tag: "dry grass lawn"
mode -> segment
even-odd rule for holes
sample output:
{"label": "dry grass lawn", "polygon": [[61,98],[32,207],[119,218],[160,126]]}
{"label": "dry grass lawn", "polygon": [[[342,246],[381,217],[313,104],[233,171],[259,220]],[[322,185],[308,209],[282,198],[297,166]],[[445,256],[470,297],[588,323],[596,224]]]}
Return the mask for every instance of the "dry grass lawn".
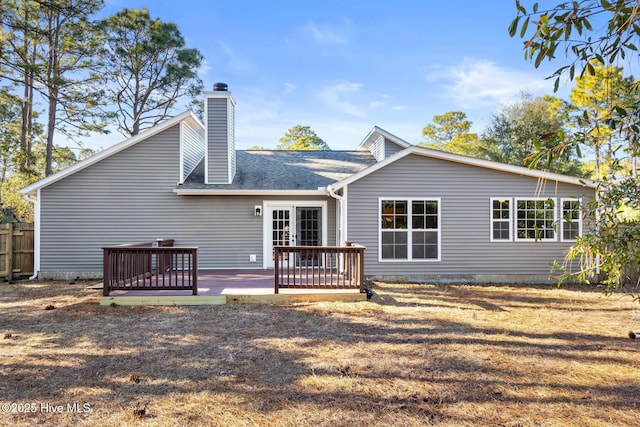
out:
{"label": "dry grass lawn", "polygon": [[587,288],[390,284],[375,284],[373,300],[359,303],[323,303],[282,306],[252,305],[188,307],[99,307],[99,291],[87,289],[87,284],[49,283],[0,284],[0,425],[110,426],[133,425],[323,426],[417,425],[568,426],[639,425],[640,383],[640,343],[627,338],[628,330],[640,330],[640,304],[620,295],[604,297],[598,290]]}

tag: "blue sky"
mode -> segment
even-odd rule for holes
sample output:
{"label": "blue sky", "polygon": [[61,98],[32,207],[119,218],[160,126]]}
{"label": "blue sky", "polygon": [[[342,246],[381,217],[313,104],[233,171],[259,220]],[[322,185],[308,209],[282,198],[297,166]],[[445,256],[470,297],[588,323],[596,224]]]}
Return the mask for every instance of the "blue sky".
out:
{"label": "blue sky", "polygon": [[[123,8],[148,8],[152,17],[175,22],[191,47],[199,48],[207,61],[200,74],[207,90],[211,90],[214,82],[226,82],[236,101],[236,144],[239,149],[255,145],[274,148],[287,129],[297,124],[310,126],[332,149],[343,150],[354,149],[375,124],[411,143],[422,141],[421,130],[436,115],[455,110],[464,111],[474,124],[474,131],[481,132],[502,104],[515,101],[523,91],[536,95],[552,94],[553,82],[544,78],[562,64],[545,64],[537,70],[524,59],[521,39],[510,39],[507,29],[516,12],[513,0],[487,2],[464,0],[453,2],[426,0],[366,1],[295,1],[191,0],[177,1],[107,0],[103,15],[109,15]],[[123,139],[115,133],[87,144],[105,147]]]}

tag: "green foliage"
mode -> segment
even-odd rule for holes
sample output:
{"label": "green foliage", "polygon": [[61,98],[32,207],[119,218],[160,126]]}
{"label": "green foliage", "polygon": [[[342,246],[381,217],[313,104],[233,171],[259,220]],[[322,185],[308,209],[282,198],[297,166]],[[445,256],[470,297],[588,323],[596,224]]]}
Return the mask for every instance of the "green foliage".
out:
{"label": "green foliage", "polygon": [[[528,38],[524,45],[525,59],[533,62],[536,69],[545,59],[553,61],[558,47],[562,47],[569,58],[569,63],[557,69],[554,73],[555,80],[554,87],[558,88],[561,75],[568,73],[571,80],[576,76],[576,70],[583,77],[586,73],[594,75],[593,60],[603,65],[612,65],[618,60],[625,60],[629,54],[637,55],[638,48],[634,43],[640,32],[637,0],[617,0],[610,2],[603,0],[584,0],[558,3],[555,7],[540,11],[538,3],[534,3],[530,11],[525,8],[520,0],[516,0],[517,15],[511,23],[508,31],[512,37],[517,35],[521,38]],[[593,32],[592,22],[607,22],[603,31]]]}
{"label": "green foliage", "polygon": [[30,184],[35,182],[41,178],[41,175],[35,175],[28,172],[18,172],[13,174],[0,183],[0,197],[2,201],[2,208],[11,210],[20,220],[27,222],[33,222],[34,218],[33,204],[24,199],[19,190]]}
{"label": "green foliage", "polygon": [[[638,84],[631,78],[623,79],[621,70],[614,66],[630,57],[638,59],[636,41],[640,35],[640,16],[636,0],[585,0],[560,3],[551,8],[540,10],[536,2],[530,11],[516,0],[517,15],[509,27],[509,34],[525,39],[524,47],[525,57],[537,67],[546,59],[555,61],[557,48],[561,47],[567,55],[567,62],[554,72],[555,81],[554,90],[558,89],[561,77],[566,75],[570,80],[579,79],[578,85],[571,97],[580,112],[575,117],[576,131],[555,136],[555,146],[539,148],[536,157],[553,161],[564,148],[578,147],[582,144],[592,148],[596,152],[595,175],[597,186],[596,198],[586,208],[593,222],[587,231],[568,252],[565,262],[561,266],[563,273],[561,279],[593,279],[599,270],[606,275],[607,291],[624,283],[625,278],[622,274],[625,268],[638,266],[640,260],[636,243],[640,237],[640,225],[637,220],[638,215],[622,215],[623,212],[639,212],[639,183],[636,176],[635,160],[640,151],[639,147],[640,125],[638,95]],[[616,153],[621,151],[632,168],[624,168]],[[611,174],[604,176],[599,169],[602,162]],[[600,149],[604,144],[606,148],[604,163],[600,157]],[[598,22],[598,31],[594,32],[592,22]]]}
{"label": "green foliage", "polygon": [[637,243],[640,239],[640,180],[636,177],[627,177],[614,184],[603,182],[598,189],[599,197],[588,200],[583,206],[586,216],[591,220],[589,232],[578,238],[576,244],[568,250],[564,262],[555,265],[563,274],[560,279],[576,279],[585,283],[594,279],[600,270],[607,273],[602,282],[605,286],[604,291],[609,292],[626,282],[625,268],[638,266],[640,262],[640,247]]}
{"label": "green foliage", "polygon": [[203,85],[196,72],[204,60],[198,49],[185,48],[185,41],[176,24],[151,18],[147,9],[124,9],[102,21],[101,26],[104,32],[105,46],[102,51],[105,67],[103,71],[104,82],[111,100],[117,108],[117,117],[120,131],[126,135],[136,135],[143,129],[154,126],[170,115],[179,100],[183,97],[193,97],[201,95]]}
{"label": "green foliage", "polygon": [[594,74],[588,74],[576,79],[576,86],[571,93],[571,100],[577,111],[574,117],[575,127],[580,130],[580,138],[575,142],[591,148],[594,152],[596,159],[596,179],[601,179],[600,168],[607,166],[611,173],[616,173],[613,167],[617,154],[628,152],[631,147],[627,146],[626,135],[615,130],[615,118],[617,113],[613,106],[628,108],[634,108],[635,99],[634,82],[632,77],[623,78],[623,68],[599,65],[596,61],[592,61]]}
{"label": "green foliage", "polygon": [[495,161],[521,166],[528,166],[574,176],[585,176],[576,152],[572,147],[564,147],[556,153],[554,162],[531,161],[537,159],[534,153],[542,149],[550,149],[557,146],[555,138],[566,130],[568,123],[568,106],[560,99],[549,96],[533,98],[527,94],[522,94],[520,100],[510,105],[504,106],[500,111],[493,115],[491,122],[483,134],[478,150],[483,158]]}
{"label": "green foliage", "polygon": [[0,57],[0,67],[4,69],[0,79],[10,81],[13,93],[20,98],[21,116],[20,148],[25,154],[20,168],[23,172],[29,165],[32,147],[35,140],[36,93],[46,106],[45,125],[45,137],[47,142],[45,170],[46,176],[52,173],[52,158],[54,135],[59,131],[69,138],[75,138],[106,129],[105,116],[98,107],[102,99],[102,92],[98,85],[96,51],[102,42],[90,17],[103,7],[103,0],[55,0],[44,2],[14,0],[4,3],[3,13],[0,17],[0,32],[4,41]]}
{"label": "green foliage", "polygon": [[2,162],[2,176],[6,175],[7,169],[10,169],[14,164],[19,162],[20,157],[22,153],[18,144],[16,144],[20,137],[21,112],[19,99],[5,90],[0,89],[0,158]]}
{"label": "green foliage", "polygon": [[478,156],[477,146],[478,138],[477,134],[469,132],[473,123],[467,119],[466,113],[458,111],[452,111],[441,115],[433,116],[433,122],[425,127],[422,132],[426,140],[418,145],[422,146],[459,154],[474,156]]}
{"label": "green foliage", "polygon": [[296,125],[286,131],[284,137],[280,138],[280,142],[276,147],[277,150],[331,150],[327,143],[320,138],[309,126]]}

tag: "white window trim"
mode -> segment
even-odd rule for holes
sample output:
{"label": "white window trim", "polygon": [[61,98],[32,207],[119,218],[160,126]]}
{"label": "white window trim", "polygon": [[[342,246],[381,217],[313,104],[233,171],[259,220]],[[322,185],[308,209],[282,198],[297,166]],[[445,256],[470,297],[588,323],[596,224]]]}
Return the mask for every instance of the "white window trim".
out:
{"label": "white window trim", "polygon": [[[513,231],[514,227],[514,220],[513,216],[514,212],[514,205],[513,198],[509,197],[491,197],[490,200],[489,224],[490,240],[492,242],[496,242],[500,243],[507,242],[512,242],[514,235]],[[508,222],[509,226],[509,235],[508,239],[494,239],[493,228],[494,221],[493,214],[494,211],[493,206],[493,201],[509,201],[509,217],[508,221],[500,220],[496,220],[502,222]]]}
{"label": "white window trim", "polygon": [[[378,197],[378,262],[385,263],[429,263],[441,261],[441,254],[442,204],[440,197],[411,197],[390,196],[386,197]],[[408,258],[404,259],[394,259],[382,258],[382,209],[381,202],[384,200],[403,201],[407,201],[408,205],[407,219],[408,227],[406,230],[407,234],[407,252]],[[419,259],[412,259],[412,234],[413,228],[409,226],[411,225],[412,205],[412,201],[436,201],[438,205],[438,229],[427,229],[437,233],[437,258]],[[392,231],[388,229],[385,231]]]}
{"label": "white window trim", "polygon": [[563,242],[575,242],[577,239],[564,239],[564,228],[565,224],[564,213],[564,208],[563,206],[565,201],[570,201],[577,202],[579,205],[578,210],[579,214],[578,223],[578,236],[582,236],[583,228],[583,221],[582,202],[582,198],[572,198],[569,197],[565,198],[560,198],[559,206],[560,224],[560,240]]}
{"label": "white window trim", "polygon": [[[514,212],[513,224],[514,240],[522,242],[558,242],[558,231],[557,227],[558,219],[558,199],[553,197],[515,197],[513,204],[513,214]],[[545,201],[548,200],[554,200],[554,207],[553,212],[554,216],[552,224],[556,225],[556,229],[554,231],[554,238],[543,238],[537,239],[533,238],[519,238],[517,233],[518,229],[517,224],[518,219],[517,215],[518,211],[518,207],[517,206],[519,201]]]}

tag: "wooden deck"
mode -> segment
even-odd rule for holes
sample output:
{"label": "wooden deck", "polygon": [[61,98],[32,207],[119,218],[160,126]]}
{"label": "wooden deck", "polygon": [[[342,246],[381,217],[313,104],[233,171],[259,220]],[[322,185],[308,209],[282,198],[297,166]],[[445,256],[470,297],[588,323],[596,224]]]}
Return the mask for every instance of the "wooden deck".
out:
{"label": "wooden deck", "polygon": [[101,296],[100,305],[211,305],[251,303],[258,304],[281,304],[330,301],[355,302],[366,300],[366,294],[360,292],[356,289],[280,289],[278,295],[274,291],[274,272],[270,270],[199,270],[197,278],[197,295],[192,295],[192,291],[182,290],[133,290],[129,291],[121,290],[112,291],[109,296]]}

